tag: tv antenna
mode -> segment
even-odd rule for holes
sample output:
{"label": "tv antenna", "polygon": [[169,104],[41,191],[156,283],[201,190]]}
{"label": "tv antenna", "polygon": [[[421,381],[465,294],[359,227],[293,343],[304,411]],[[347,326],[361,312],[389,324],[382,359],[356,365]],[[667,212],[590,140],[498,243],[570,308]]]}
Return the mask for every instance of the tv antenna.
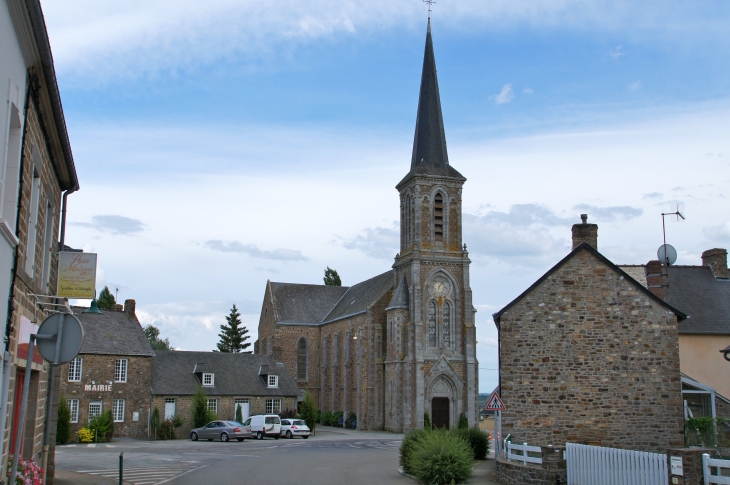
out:
{"label": "tv antenna", "polygon": [[674,204],[670,210],[673,210],[673,212],[662,213],[663,244],[657,252],[657,256],[663,265],[669,266],[675,263],[677,258],[677,253],[675,248],[671,245],[667,245],[666,241],[665,218],[668,216],[672,216],[676,222],[686,220],[684,204],[680,202]]}
{"label": "tv antenna", "polygon": [[423,0],[423,2],[428,4],[428,17],[429,21],[430,21],[432,9],[432,5],[436,3],[435,0]]}

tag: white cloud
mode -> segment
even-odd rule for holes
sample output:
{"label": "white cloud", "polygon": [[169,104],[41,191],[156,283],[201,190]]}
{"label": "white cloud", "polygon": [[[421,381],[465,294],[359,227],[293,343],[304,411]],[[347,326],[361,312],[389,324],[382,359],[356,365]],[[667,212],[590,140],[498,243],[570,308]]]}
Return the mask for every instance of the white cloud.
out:
{"label": "white cloud", "polygon": [[510,102],[514,97],[514,93],[511,84],[505,84],[502,89],[500,93],[494,96],[496,105],[498,105]]}
{"label": "white cloud", "polygon": [[643,213],[643,209],[635,207],[627,206],[598,207],[586,204],[577,204],[573,209],[586,213],[598,222],[610,222],[618,220],[629,220],[641,216]]}
{"label": "white cloud", "polygon": [[381,259],[392,260],[398,251],[400,231],[398,223],[396,221],[391,228],[383,227],[366,228],[359,234],[347,239],[338,236],[339,243],[347,249],[358,250],[372,257]]}
{"label": "white cloud", "polygon": [[534,93],[534,91],[533,89],[528,87],[523,89],[523,93],[527,94],[529,95]]}
{"label": "white cloud", "polygon": [[254,244],[245,244],[238,241],[232,241],[226,242],[219,240],[209,240],[204,243],[205,247],[211,250],[227,253],[237,253],[246,254],[255,258],[285,261],[308,261],[309,258],[305,257],[300,250],[295,250],[279,248],[272,250],[261,250]]}
{"label": "white cloud", "polygon": [[615,59],[617,58],[625,55],[625,52],[623,52],[623,45],[619,45],[609,50],[609,55]]}
{"label": "white cloud", "polygon": [[140,220],[118,215],[96,215],[91,217],[93,223],[75,222],[69,223],[74,225],[92,228],[102,232],[109,232],[113,234],[129,235],[138,233],[144,231],[144,225]]}
{"label": "white cloud", "polygon": [[642,86],[642,85],[641,81],[637,80],[638,81],[633,82],[628,85],[628,89],[633,90],[637,90],[641,88]]}
{"label": "white cloud", "polygon": [[709,239],[717,241],[723,241],[730,244],[730,221],[728,221],[723,224],[715,226],[704,227],[703,230],[704,235]]}

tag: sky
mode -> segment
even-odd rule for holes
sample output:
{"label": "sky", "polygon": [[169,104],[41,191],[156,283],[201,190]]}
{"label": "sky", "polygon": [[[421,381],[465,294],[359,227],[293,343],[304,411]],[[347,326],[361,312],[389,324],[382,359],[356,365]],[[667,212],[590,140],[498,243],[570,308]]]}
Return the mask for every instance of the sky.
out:
{"label": "sky", "polygon": [[[347,287],[390,269],[398,246],[399,199],[395,186],[409,170],[426,31],[427,5],[418,0],[332,1],[130,0],[126,2],[44,0],[44,10],[81,190],[68,198],[67,245],[98,253],[97,288],[118,289],[118,300],[135,299],[142,324],[155,324],[174,346],[184,350],[212,350],[231,306],[236,304],[254,342],[266,281],[321,284],[325,266],[336,268]],[[729,247],[730,127],[730,3],[723,1],[441,0],[433,6],[432,29],[450,163],[467,178],[463,193],[463,237],[472,259],[471,278],[477,325],[480,392],[489,392],[497,385],[497,335],[491,315],[509,303],[570,251],[570,228],[584,212],[599,228],[598,250],[617,264],[641,264],[655,258],[662,241],[662,213],[684,210],[685,222],[667,216],[666,239],[678,250],[678,264],[700,265],[702,250]]]}

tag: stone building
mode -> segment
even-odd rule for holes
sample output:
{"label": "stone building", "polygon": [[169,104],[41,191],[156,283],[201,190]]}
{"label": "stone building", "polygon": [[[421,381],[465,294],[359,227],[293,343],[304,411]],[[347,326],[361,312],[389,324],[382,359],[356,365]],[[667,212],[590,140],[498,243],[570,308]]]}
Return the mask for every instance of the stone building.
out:
{"label": "stone building", "polygon": [[84,330],[84,340],[78,356],[70,362],[60,366],[60,395],[68,404],[71,411],[71,426],[72,436],[89,422],[92,417],[111,409],[114,422],[114,436],[137,437],[147,437],[150,403],[150,394],[153,351],[135,314],[135,300],[126,300],[122,310],[102,310],[102,314],[83,312],[88,309],[81,307],[72,307],[72,311],[81,322]]}
{"label": "stone building", "polygon": [[462,237],[461,189],[466,179],[449,164],[440,101],[430,24],[427,34],[413,149],[410,170],[396,186],[400,199],[400,249],[391,270],[348,288],[267,282],[259,324],[255,353],[273,355],[276,360],[285,364],[301,388],[310,391],[322,409],[356,414],[359,429],[383,429],[399,432],[423,427],[424,415],[428,412],[435,426],[455,426],[461,413],[466,415],[471,425],[478,423],[478,382],[475,323],[469,280],[469,258]]}
{"label": "stone building", "polygon": [[193,427],[192,414],[193,396],[200,385],[205,393],[209,410],[217,415],[219,419],[234,420],[237,407],[241,406],[244,421],[249,415],[264,414],[277,414],[290,410],[296,410],[298,390],[296,383],[283,364],[277,364],[271,356],[235,353],[179,351],[157,351],[152,363],[152,409],[157,408],[162,419],[178,415],[183,418],[184,424],[178,431],[178,437],[185,437]]}
{"label": "stone building", "polygon": [[573,226],[573,250],[517,298],[494,315],[499,337],[501,397],[506,407],[502,419],[503,435],[511,434],[513,442],[557,446],[572,442],[664,453],[668,447],[683,447],[683,412],[679,355],[678,326],[687,316],[665,302],[597,251],[597,225],[586,223],[587,215],[583,223]]}
{"label": "stone building", "polygon": [[[6,469],[9,448],[14,445],[15,431],[23,427],[22,455],[40,461],[43,444],[49,444],[51,451],[49,465],[50,484],[53,476],[53,453],[55,430],[53,426],[45,426],[47,416],[54,416],[55,408],[47,412],[46,396],[49,367],[40,359],[27,363],[28,338],[53,309],[47,296],[55,294],[57,257],[56,253],[61,215],[65,208],[66,195],[77,190],[79,186],[68,136],[47,33],[39,0],[7,0],[0,3],[0,68],[1,96],[6,98],[0,105],[0,316],[4,322],[5,336],[2,383],[4,400],[0,404],[2,474]],[[25,423],[20,423],[20,401],[24,385],[24,378],[29,371],[30,375],[29,399]]]}

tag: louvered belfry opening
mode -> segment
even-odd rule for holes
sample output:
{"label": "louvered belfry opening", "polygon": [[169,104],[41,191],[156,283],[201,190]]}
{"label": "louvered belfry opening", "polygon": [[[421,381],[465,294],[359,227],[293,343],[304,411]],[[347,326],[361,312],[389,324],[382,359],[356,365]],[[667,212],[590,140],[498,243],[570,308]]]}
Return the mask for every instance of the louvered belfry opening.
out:
{"label": "louvered belfry opening", "polygon": [[435,240],[438,242],[443,242],[443,197],[439,192],[434,199],[434,224]]}

